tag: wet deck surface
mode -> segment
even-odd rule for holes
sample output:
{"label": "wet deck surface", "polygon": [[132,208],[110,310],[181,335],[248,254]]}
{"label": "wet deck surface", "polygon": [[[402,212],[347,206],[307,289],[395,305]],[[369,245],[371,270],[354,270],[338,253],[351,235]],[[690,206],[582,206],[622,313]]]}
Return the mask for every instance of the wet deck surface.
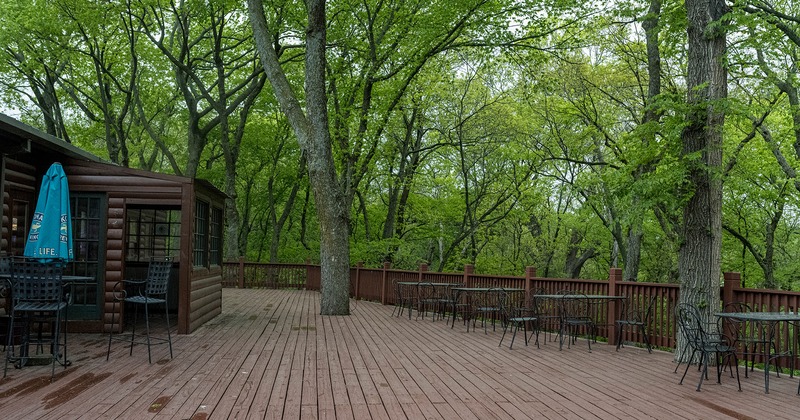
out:
{"label": "wet deck surface", "polygon": [[679,385],[671,353],[627,347],[618,352],[605,343],[594,344],[590,354],[584,340],[560,352],[556,343],[526,347],[519,340],[510,351],[506,343],[498,348],[501,332],[467,331],[459,322],[452,329],[442,321],[391,316],[393,307],[366,302],[351,302],[351,317],[319,316],[319,293],[306,291],[224,289],[222,314],[192,334],[174,337],[174,359],[170,360],[165,346],[154,347],[154,364],[148,364],[145,347],[136,347],[131,357],[122,343],[114,343],[110,361],[106,362],[107,337],[99,334],[74,334],[70,336],[70,368],[57,367],[55,382],[49,383],[50,366],[32,366],[10,370],[7,378],[0,381],[0,419],[259,419],[263,418],[346,419],[462,418],[467,419],[612,419],[616,418],[699,419],[797,418],[800,396],[796,396],[798,378],[771,376],[769,395],[764,393],[764,373],[757,371],[746,379],[741,369],[743,391],[738,393],[735,380],[724,374],[720,385],[714,377],[696,393],[697,369],[690,369],[685,385]]}

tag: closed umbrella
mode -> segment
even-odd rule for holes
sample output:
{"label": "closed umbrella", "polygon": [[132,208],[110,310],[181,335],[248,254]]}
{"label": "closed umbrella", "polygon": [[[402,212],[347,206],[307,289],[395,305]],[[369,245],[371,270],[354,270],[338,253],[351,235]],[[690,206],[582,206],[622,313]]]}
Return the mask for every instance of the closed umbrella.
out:
{"label": "closed umbrella", "polygon": [[70,205],[67,178],[60,163],[56,162],[51,165],[43,179],[24,253],[26,257],[34,258],[44,262],[60,260],[66,263],[74,260]]}

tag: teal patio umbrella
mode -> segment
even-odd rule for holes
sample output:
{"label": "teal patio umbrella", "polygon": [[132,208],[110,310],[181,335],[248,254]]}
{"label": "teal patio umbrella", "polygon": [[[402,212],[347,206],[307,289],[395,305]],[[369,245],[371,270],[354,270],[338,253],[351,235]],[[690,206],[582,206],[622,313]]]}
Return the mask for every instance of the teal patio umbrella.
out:
{"label": "teal patio umbrella", "polygon": [[66,175],[60,163],[56,162],[51,165],[43,179],[24,252],[24,256],[46,262],[57,260],[67,263],[74,259],[69,190]]}

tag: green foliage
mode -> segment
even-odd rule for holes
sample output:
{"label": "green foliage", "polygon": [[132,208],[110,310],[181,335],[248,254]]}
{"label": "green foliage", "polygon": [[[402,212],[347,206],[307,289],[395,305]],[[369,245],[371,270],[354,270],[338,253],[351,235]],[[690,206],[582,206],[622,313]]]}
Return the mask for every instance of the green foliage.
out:
{"label": "green foliage", "polygon": [[[629,1],[602,4],[568,1],[463,0],[440,2],[400,1],[328,2],[328,100],[333,148],[340,182],[351,206],[351,262],[415,269],[424,261],[434,269],[457,271],[470,262],[479,272],[521,275],[531,265],[543,276],[606,278],[610,266],[622,266],[636,232],[641,233],[640,281],[675,282],[683,207],[694,191],[686,173],[703,153],[684,156],[680,139],[686,126],[686,10],[682,1],[664,1],[658,23],[662,89],[658,97],[648,98],[647,52],[642,24],[650,3]],[[115,145],[128,151],[128,165],[179,174],[192,166],[191,154],[197,152],[197,174],[223,189],[235,173],[232,196],[242,223],[237,232],[238,251],[250,260],[315,261],[319,254],[319,228],[300,149],[267,87],[243,115],[238,104],[225,112],[211,106],[224,82],[227,89],[246,79],[257,66],[243,4],[226,0],[180,2],[172,9],[163,2],[144,0],[122,3],[99,1],[22,2],[4,0],[0,2],[0,46],[0,99],[26,121],[49,130],[47,115],[57,110],[63,118],[62,135],[95,154],[111,158]],[[776,288],[800,289],[796,180],[799,106],[789,100],[797,87],[798,44],[790,37],[798,24],[735,1],[729,17],[729,99],[716,105],[727,112],[724,136],[723,271],[740,271],[747,285],[760,287],[768,280],[769,260]],[[301,1],[269,2],[265,11],[278,37],[279,56],[297,96],[303,101],[305,6]],[[224,16],[223,76],[216,72],[211,21]],[[226,115],[231,135],[242,121],[240,143],[225,144],[219,116]],[[176,75],[182,65],[193,69],[183,91]],[[799,14],[794,4],[775,5],[790,17]],[[234,165],[225,155],[238,147],[240,154]],[[644,121],[648,109],[659,116],[657,121]],[[171,61],[167,53],[185,57]],[[54,100],[42,101],[50,90]]]}

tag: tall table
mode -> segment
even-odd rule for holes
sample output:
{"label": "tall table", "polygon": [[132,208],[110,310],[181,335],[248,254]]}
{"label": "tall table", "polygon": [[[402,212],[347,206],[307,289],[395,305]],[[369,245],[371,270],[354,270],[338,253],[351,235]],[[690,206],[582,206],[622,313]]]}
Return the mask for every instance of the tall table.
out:
{"label": "tall table", "polygon": [[[775,336],[778,324],[782,322],[800,322],[800,313],[772,312],[729,312],[715,313],[716,317],[724,319],[736,319],[736,320],[753,322],[763,327],[769,342],[772,342]],[[794,356],[791,351],[765,355],[765,393],[769,393],[769,368],[770,362],[773,358],[788,355]],[[793,377],[793,368],[789,376]]]}

